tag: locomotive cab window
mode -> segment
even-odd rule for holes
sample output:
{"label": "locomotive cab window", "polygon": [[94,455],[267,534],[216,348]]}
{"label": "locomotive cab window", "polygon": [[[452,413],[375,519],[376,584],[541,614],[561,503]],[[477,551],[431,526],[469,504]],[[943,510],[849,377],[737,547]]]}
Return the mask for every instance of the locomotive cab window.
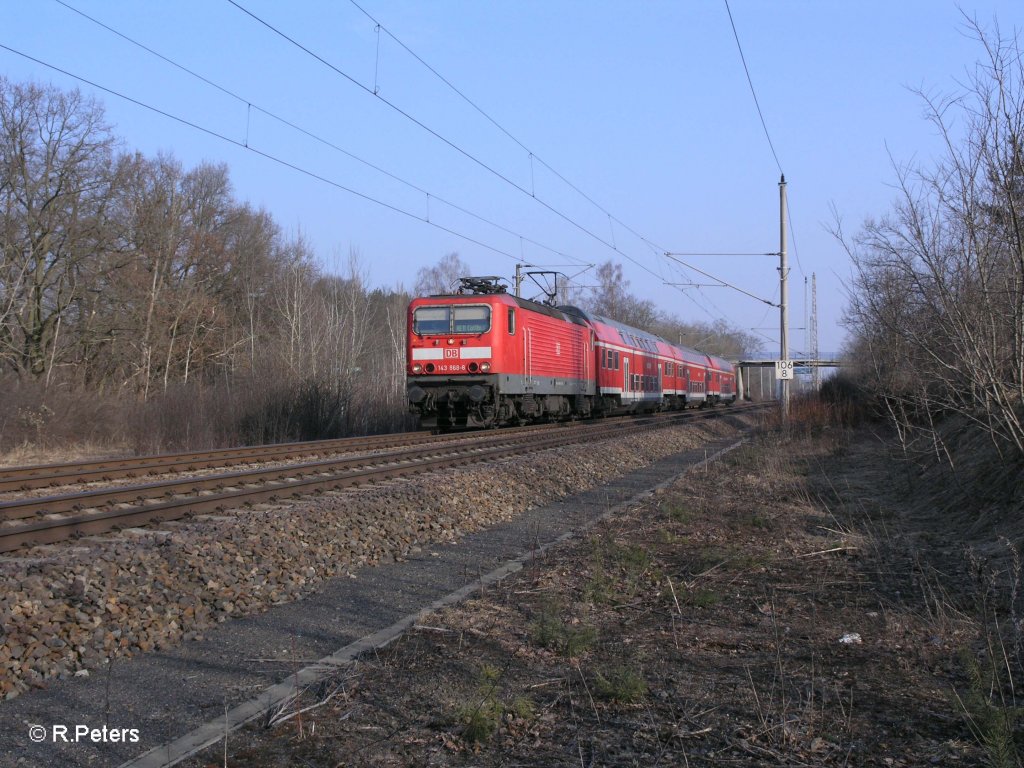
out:
{"label": "locomotive cab window", "polygon": [[413,332],[419,335],[435,335],[448,334],[450,330],[450,307],[445,306],[439,307],[424,307],[415,308],[413,322]]}
{"label": "locomotive cab window", "polygon": [[508,327],[508,331],[509,335],[514,335],[516,328],[516,318],[515,309],[510,307],[507,313]]}
{"label": "locomotive cab window", "polygon": [[490,326],[490,306],[471,306],[457,305],[453,308],[453,332],[457,334],[475,334],[488,332]]}

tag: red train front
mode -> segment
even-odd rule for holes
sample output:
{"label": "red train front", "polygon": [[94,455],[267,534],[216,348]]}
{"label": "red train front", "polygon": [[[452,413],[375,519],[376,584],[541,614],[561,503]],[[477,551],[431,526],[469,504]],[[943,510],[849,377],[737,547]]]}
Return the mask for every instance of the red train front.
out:
{"label": "red train front", "polygon": [[477,290],[491,286],[490,292],[418,298],[410,304],[408,320],[408,395],[411,406],[421,417],[421,425],[427,428],[481,427],[523,422],[543,417],[564,417],[587,414],[594,386],[591,356],[591,332],[582,319],[573,317],[557,309],[507,295],[497,283],[476,284]]}

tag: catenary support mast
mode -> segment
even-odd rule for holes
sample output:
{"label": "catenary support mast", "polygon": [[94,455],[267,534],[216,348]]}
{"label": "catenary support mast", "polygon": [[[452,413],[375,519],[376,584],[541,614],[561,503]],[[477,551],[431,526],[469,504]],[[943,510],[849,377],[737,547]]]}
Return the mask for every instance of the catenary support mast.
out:
{"label": "catenary support mast", "polygon": [[[784,361],[789,360],[788,333],[788,277],[787,254],[787,209],[786,182],[783,174],[779,181],[780,199],[780,309],[780,359]],[[784,423],[788,421],[789,411],[789,379],[780,379],[779,383],[782,419]]]}

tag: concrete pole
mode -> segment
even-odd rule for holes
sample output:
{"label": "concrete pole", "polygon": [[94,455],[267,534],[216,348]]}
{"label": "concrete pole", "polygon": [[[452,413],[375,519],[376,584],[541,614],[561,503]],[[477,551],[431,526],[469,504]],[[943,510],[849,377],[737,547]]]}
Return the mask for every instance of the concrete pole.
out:
{"label": "concrete pole", "polygon": [[[783,174],[779,181],[780,199],[780,348],[780,358],[785,361],[789,359],[788,331],[788,280],[787,249],[787,209],[786,182]],[[780,380],[780,395],[782,420],[784,424],[788,422],[789,414],[789,380]]]}

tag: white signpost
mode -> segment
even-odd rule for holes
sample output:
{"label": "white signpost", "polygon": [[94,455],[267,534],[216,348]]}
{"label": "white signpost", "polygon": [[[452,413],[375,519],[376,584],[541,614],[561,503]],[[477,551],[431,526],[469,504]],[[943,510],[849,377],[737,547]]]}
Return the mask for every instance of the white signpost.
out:
{"label": "white signpost", "polygon": [[782,381],[789,381],[794,379],[794,360],[779,360],[775,362],[775,372],[777,380]]}

